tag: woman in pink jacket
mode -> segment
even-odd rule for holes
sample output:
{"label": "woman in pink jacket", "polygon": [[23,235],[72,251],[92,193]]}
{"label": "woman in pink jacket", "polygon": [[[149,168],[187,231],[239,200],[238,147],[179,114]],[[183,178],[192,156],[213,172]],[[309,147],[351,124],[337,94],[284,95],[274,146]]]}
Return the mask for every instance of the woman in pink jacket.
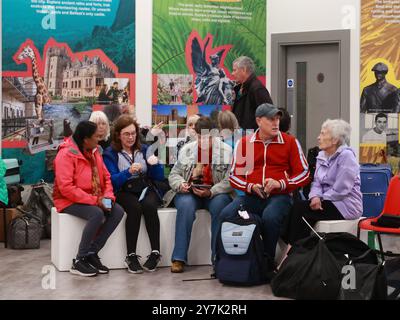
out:
{"label": "woman in pink jacket", "polygon": [[109,173],[103,162],[102,157],[99,152],[97,146],[100,136],[95,123],[87,121],[82,121],[77,126],[74,134],[61,145],[54,161],[55,179],[53,197],[57,211],[74,215],[88,221],[83,231],[78,253],[72,264],[71,273],[83,276],[94,276],[100,273],[108,273],[109,269],[101,263],[98,254],[123,217],[124,211],[119,205],[115,203],[115,199]]}

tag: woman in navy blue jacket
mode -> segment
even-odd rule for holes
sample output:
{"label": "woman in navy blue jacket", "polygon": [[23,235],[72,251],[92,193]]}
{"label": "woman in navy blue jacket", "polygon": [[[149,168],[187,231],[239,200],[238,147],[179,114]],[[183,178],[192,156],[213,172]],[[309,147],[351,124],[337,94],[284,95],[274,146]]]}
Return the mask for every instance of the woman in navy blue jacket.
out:
{"label": "woman in navy blue jacket", "polygon": [[[150,157],[147,162],[145,158],[147,148],[141,146],[139,135],[139,129],[138,125],[134,119],[128,115],[124,115],[115,120],[111,147],[107,148],[103,155],[104,162],[111,176],[111,179],[116,197],[116,202],[122,206],[127,214],[126,225],[127,256],[125,261],[129,272],[134,273],[142,273],[144,269],[148,271],[155,271],[156,267],[160,260],[160,225],[157,210],[158,204],[160,204],[162,195],[158,189],[150,186],[146,189],[129,188],[128,184],[140,186],[141,177],[147,176],[155,180],[163,179],[163,167],[159,164],[150,165],[149,163],[156,163],[158,159],[154,156]],[[140,257],[136,253],[136,248],[142,214],[144,216],[146,228],[149,235],[152,251],[147,260],[142,266],[139,261]]]}

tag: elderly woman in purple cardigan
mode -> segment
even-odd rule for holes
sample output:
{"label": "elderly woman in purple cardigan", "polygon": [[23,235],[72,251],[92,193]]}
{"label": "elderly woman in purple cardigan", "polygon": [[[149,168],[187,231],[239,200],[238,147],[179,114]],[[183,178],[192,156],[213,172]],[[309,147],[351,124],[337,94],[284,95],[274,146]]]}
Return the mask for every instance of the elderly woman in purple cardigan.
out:
{"label": "elderly woman in purple cardigan", "polygon": [[350,136],[351,128],[349,124],[343,120],[339,119],[328,120],[323,123],[318,140],[320,151],[317,157],[316,169],[309,196],[309,200],[300,201],[294,204],[285,232],[287,243],[292,244],[301,239],[310,235],[310,229],[302,218],[304,217],[311,226],[315,225],[319,220],[345,220],[358,219],[362,214],[362,194],[360,188],[360,168],[354,150],[348,146]]}

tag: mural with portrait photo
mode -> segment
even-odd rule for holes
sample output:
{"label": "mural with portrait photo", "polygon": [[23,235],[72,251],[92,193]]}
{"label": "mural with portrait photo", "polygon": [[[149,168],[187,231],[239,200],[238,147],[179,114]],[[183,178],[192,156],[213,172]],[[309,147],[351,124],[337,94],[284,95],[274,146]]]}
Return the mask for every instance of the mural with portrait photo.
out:
{"label": "mural with portrait photo", "polygon": [[396,1],[389,1],[361,0],[361,24],[360,79],[360,162],[364,163],[371,162],[381,163],[386,162],[391,164],[393,172],[397,172],[400,155],[399,142],[400,82],[400,59],[397,46],[400,40],[400,26],[395,17]]}

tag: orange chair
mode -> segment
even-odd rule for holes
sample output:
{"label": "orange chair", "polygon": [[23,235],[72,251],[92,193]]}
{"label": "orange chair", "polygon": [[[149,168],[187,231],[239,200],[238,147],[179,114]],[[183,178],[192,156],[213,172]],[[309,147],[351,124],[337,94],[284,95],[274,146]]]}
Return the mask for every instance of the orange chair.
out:
{"label": "orange chair", "polygon": [[377,221],[379,217],[386,213],[387,214],[396,215],[400,216],[400,176],[394,176],[390,182],[385,200],[384,207],[382,213],[378,217],[368,218],[361,220],[358,225],[357,237],[360,238],[360,231],[365,230],[374,231],[378,237],[379,247],[378,251],[382,257],[382,261],[385,261],[385,256],[396,256],[399,254],[394,254],[390,252],[384,252],[383,248],[380,234],[400,234],[400,228],[392,228],[376,226],[370,224]]}

